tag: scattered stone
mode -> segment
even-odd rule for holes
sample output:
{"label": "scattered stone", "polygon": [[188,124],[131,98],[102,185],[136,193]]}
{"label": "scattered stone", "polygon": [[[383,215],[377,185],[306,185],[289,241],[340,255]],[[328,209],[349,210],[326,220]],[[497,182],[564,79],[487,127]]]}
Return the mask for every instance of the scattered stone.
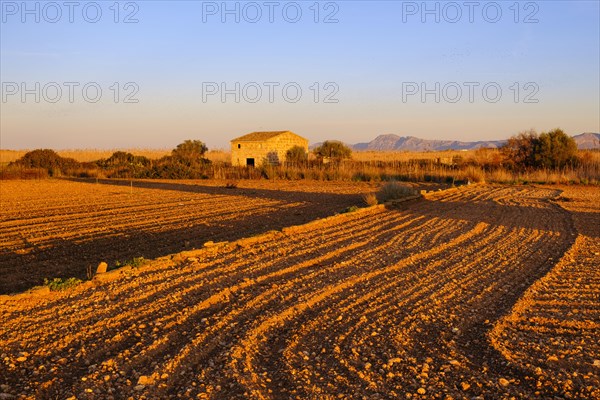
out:
{"label": "scattered stone", "polygon": [[134,387],[135,392],[136,391],[141,391],[145,389],[145,385],[140,384]]}
{"label": "scattered stone", "polygon": [[558,361],[558,357],[554,356],[550,356],[546,359],[549,361]]}
{"label": "scattered stone", "polygon": [[455,328],[452,329],[453,334],[454,333],[458,333],[459,331],[459,329],[455,327]]}
{"label": "scattered stone", "polygon": [[461,382],[461,389],[464,391],[468,390],[471,386],[469,383],[465,382]]}
{"label": "scattered stone", "polygon": [[449,363],[454,366],[459,366],[460,364],[460,362],[456,360],[452,359],[454,360],[450,360]]}
{"label": "scattered stone", "polygon": [[27,357],[23,356],[19,357],[15,360],[18,362],[23,362],[27,360]]}
{"label": "scattered stone", "polygon": [[597,367],[600,367],[600,360],[594,360],[593,365]]}
{"label": "scattered stone", "polygon": [[209,241],[205,243],[204,242],[204,247],[210,247],[214,246],[214,241]]}
{"label": "scattered stone", "polygon": [[98,265],[96,272],[96,274],[102,274],[107,272],[108,268],[108,264],[105,262],[100,262]]}
{"label": "scattered stone", "polygon": [[426,389],[422,388],[419,388],[417,391],[418,394],[423,395],[426,393]]}
{"label": "scattered stone", "polygon": [[498,381],[501,386],[505,387],[509,385],[510,383],[507,379],[503,378],[500,378],[499,381]]}
{"label": "scattered stone", "polygon": [[147,386],[145,385],[150,385],[154,384],[154,379],[150,376],[145,376],[143,375],[139,377],[138,381],[138,385]]}

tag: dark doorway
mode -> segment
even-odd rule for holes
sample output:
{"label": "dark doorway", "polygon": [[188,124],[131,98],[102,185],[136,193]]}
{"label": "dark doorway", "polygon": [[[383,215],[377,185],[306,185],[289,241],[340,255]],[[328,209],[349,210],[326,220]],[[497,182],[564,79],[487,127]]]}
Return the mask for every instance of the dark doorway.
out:
{"label": "dark doorway", "polygon": [[246,161],[246,165],[250,167],[254,167],[255,165],[255,159],[253,158],[247,158]]}

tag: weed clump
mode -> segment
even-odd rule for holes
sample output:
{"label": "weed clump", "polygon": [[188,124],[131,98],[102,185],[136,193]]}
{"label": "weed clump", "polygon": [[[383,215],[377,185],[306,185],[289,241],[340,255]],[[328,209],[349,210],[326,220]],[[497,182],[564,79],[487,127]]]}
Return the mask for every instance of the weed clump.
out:
{"label": "weed clump", "polygon": [[127,266],[132,266],[130,267],[136,268],[140,267],[144,265],[149,261],[144,258],[145,257],[135,257],[131,259],[126,261],[121,261],[117,260],[115,263],[115,268],[119,268]]}
{"label": "weed clump", "polygon": [[63,291],[73,287],[83,282],[77,278],[72,277],[70,278],[53,278],[52,280],[44,279],[44,286],[48,286],[51,291]]}
{"label": "weed clump", "polygon": [[417,195],[416,190],[409,186],[407,186],[395,181],[390,181],[383,185],[376,195],[377,202],[383,203],[394,200],[398,200],[404,198]]}
{"label": "weed clump", "polygon": [[378,204],[378,200],[376,194],[372,193],[367,194],[363,195],[363,199],[364,203],[368,206],[374,206]]}

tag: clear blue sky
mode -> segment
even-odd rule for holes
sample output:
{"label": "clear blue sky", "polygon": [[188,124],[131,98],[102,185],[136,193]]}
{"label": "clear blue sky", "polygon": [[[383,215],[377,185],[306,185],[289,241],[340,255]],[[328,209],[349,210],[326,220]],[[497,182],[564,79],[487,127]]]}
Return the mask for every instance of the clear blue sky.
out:
{"label": "clear blue sky", "polygon": [[[229,139],[254,130],[292,130],[314,142],[335,138],[350,143],[369,141],[379,134],[392,133],[432,139],[480,140],[505,138],[529,127],[542,131],[560,127],[571,134],[600,130],[600,9],[598,1],[480,2],[471,9],[462,2],[427,2],[428,15],[420,2],[385,1],[291,2],[227,2],[228,9],[238,7],[239,23],[234,14],[223,14],[222,2],[180,1],[152,1],[120,2],[115,9],[113,1],[81,2],[71,10],[59,1],[61,16],[46,2],[27,2],[28,13],[19,2],[2,1],[0,78],[2,82],[1,148],[171,148],[186,138],[201,139],[212,148],[227,148]],[[221,98],[221,84],[234,92],[239,81],[239,104],[232,93]],[[74,82],[72,103],[65,82]],[[97,102],[92,104],[96,86],[103,91]],[[272,103],[267,82],[274,82]],[[256,87],[257,83],[263,94],[256,102]],[[297,86],[303,93],[293,104]],[[123,102],[128,94],[138,103]],[[253,24],[258,9],[263,15]],[[81,90],[88,83],[87,99]],[[138,22],[123,23],[127,16]],[[324,102],[328,94],[336,103]],[[422,89],[431,91],[423,99]]]}

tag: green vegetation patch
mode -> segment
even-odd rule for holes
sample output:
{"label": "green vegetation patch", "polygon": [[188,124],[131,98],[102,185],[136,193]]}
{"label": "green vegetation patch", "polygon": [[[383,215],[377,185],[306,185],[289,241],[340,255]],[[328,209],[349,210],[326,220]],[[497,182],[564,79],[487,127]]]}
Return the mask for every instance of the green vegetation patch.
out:
{"label": "green vegetation patch", "polygon": [[77,278],[72,277],[70,278],[53,278],[52,280],[44,279],[44,286],[48,286],[51,291],[63,291],[71,288],[78,285],[83,281]]}
{"label": "green vegetation patch", "polygon": [[136,268],[140,267],[148,263],[148,259],[147,261],[144,257],[136,257],[126,261],[121,261],[117,260],[115,263],[115,268],[119,268],[127,266],[130,266]]}

